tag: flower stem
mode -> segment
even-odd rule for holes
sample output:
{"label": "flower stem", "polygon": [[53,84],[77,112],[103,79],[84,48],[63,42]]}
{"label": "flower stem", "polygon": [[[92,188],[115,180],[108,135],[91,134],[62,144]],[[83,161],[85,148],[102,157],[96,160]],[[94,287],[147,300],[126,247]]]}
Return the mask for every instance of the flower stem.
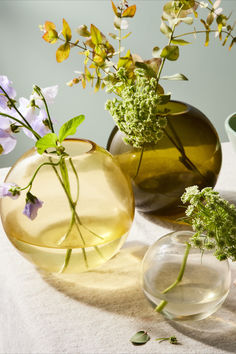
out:
{"label": "flower stem", "polygon": [[[174,40],[184,36],[198,34],[209,32],[210,33],[216,33],[219,31],[217,30],[208,30],[210,31],[202,30],[197,30],[195,31],[187,32],[180,35],[173,36],[172,40],[173,39]],[[223,30],[222,29],[221,33],[224,33],[228,35],[232,38],[234,38],[230,32]]]}
{"label": "flower stem", "polygon": [[35,86],[34,89],[36,92],[41,98],[43,102],[44,103],[48,118],[49,123],[49,127],[52,132],[54,133],[54,129],[52,121],[50,115],[47,103],[45,98],[43,94],[41,89],[37,86]]}
{"label": "flower stem", "polygon": [[[17,108],[15,104],[14,105],[14,100],[12,100],[2,86],[0,84],[0,88],[4,93],[4,94],[7,98],[9,102],[10,102],[12,106],[21,118],[22,118],[25,123],[25,128],[29,129],[34,135],[37,139],[38,139],[42,138],[35,132],[30,124],[21,113]],[[17,118],[9,116],[11,118],[18,122],[23,123],[19,120],[17,120]],[[2,113],[1,113],[1,115],[6,115]]]}
{"label": "flower stem", "polygon": [[[161,63],[157,76],[157,83],[159,82],[162,71],[166,60],[166,57],[164,57]],[[169,38],[168,45],[170,45],[172,40],[173,40],[173,37],[174,33],[177,23],[175,23],[172,28],[171,34]],[[182,9],[184,5],[182,5],[179,10],[177,14],[177,18],[178,18]]]}
{"label": "flower stem", "polygon": [[143,157],[144,150],[144,146],[143,148],[142,146],[139,159],[138,165],[135,176],[133,177],[134,181],[137,177],[139,173]]}
{"label": "flower stem", "polygon": [[10,115],[0,112],[0,115],[6,117],[7,117],[14,120],[14,121],[18,123],[23,127],[27,129],[34,135],[37,140],[41,138],[41,136],[34,131],[31,127],[32,126],[29,126],[24,123],[18,119]]}
{"label": "flower stem", "polygon": [[60,271],[59,272],[59,273],[63,273],[67,267],[69,263],[71,257],[72,251],[72,249],[67,249],[64,263]]}
{"label": "flower stem", "polygon": [[40,164],[36,170],[35,171],[30,181],[27,185],[26,187],[21,188],[21,192],[22,191],[32,186],[32,184],[37,174],[41,168],[42,167],[46,165],[57,166],[60,164],[61,160],[59,160],[58,163],[47,162]]}
{"label": "flower stem", "polygon": [[194,171],[198,174],[205,180],[205,176],[203,175],[202,174],[192,161],[189,159],[185,152],[184,146],[183,145],[178,135],[170,121],[171,120],[166,120],[168,121],[168,125],[174,136],[176,140],[176,141],[172,138],[170,134],[164,128],[163,130],[166,136],[172,143],[177,149],[180,152],[181,156],[180,162],[188,169]]}
{"label": "flower stem", "polygon": [[[186,247],[184,257],[182,261],[181,267],[178,275],[176,280],[167,288],[163,291],[162,290],[162,294],[165,294],[177,286],[182,280],[185,270],[188,257],[190,251],[191,245],[190,243],[186,242]],[[163,309],[168,303],[166,300],[162,300],[158,306],[155,309],[156,312],[161,312]]]}

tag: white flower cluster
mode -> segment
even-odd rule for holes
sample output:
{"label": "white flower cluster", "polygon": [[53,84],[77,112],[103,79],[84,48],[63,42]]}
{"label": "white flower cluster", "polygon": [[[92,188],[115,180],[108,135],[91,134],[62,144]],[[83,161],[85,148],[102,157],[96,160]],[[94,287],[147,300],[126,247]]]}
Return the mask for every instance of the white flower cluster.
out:
{"label": "white flower cluster", "polygon": [[145,71],[142,69],[136,69],[135,71],[136,81],[129,83],[125,74],[125,68],[120,68],[116,75],[120,81],[115,85],[113,85],[115,90],[117,84],[121,88],[121,101],[116,98],[106,101],[105,109],[109,111],[119,128],[125,135],[125,141],[133,146],[139,148],[151,144],[155,144],[163,137],[163,130],[167,125],[166,117],[158,115],[157,105],[161,103],[161,98],[157,91],[157,80],[154,78],[149,78],[145,77]]}
{"label": "white flower cluster", "polygon": [[236,262],[236,207],[232,204],[220,197],[219,193],[213,190],[209,187],[205,188],[200,191],[197,186],[187,187],[186,192],[182,195],[181,199],[183,203],[189,203],[186,213],[188,221],[196,232],[192,239],[193,244],[203,250],[206,249],[215,249],[215,255],[220,261],[228,258]]}

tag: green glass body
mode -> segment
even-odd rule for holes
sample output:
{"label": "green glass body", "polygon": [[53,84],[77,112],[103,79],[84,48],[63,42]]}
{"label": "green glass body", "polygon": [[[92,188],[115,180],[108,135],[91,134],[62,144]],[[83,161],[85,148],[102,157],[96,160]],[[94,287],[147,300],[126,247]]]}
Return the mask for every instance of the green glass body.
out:
{"label": "green glass body", "polygon": [[170,110],[167,117],[167,125],[164,136],[155,146],[146,146],[143,151],[123,142],[124,135],[115,127],[111,133],[108,141],[107,148],[118,160],[122,168],[132,178],[136,208],[141,211],[146,212],[154,212],[165,215],[172,215],[180,213],[181,208],[178,207],[182,204],[180,198],[186,187],[193,185],[198,185],[201,189],[207,186],[214,187],[221,167],[222,155],[218,134],[209,120],[202,112],[190,105],[176,101],[171,101],[165,106]]}

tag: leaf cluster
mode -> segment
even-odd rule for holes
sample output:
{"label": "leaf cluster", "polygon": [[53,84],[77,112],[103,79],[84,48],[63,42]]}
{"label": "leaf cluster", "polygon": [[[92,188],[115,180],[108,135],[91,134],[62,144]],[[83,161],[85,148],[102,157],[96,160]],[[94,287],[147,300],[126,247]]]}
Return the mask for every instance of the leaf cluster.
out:
{"label": "leaf cluster", "polygon": [[[161,49],[157,44],[152,51],[152,59],[144,60],[138,55],[133,53],[129,50],[122,56],[123,49],[120,42],[132,33],[129,32],[122,36],[122,31],[128,29],[128,24],[127,19],[135,17],[136,9],[136,5],[129,5],[128,0],[122,0],[117,7],[113,1],[111,1],[112,10],[115,16],[114,23],[114,27],[118,34],[109,33],[110,38],[119,42],[117,51],[104,34],[93,23],[89,27],[85,25],[80,26],[76,31],[80,37],[76,41],[72,42],[71,28],[63,18],[63,28],[59,36],[54,23],[46,21],[43,27],[44,32],[43,39],[52,44],[59,40],[65,41],[57,50],[56,57],[59,62],[68,58],[71,48],[75,47],[80,49],[79,53],[84,56],[84,68],[83,72],[77,72],[79,75],[73,79],[67,84],[70,86],[81,83],[84,89],[89,82],[93,87],[96,80],[94,88],[95,92],[106,87],[107,92],[112,92],[124,99],[123,91],[126,87],[135,86],[137,83],[136,69],[143,69],[143,75],[149,80],[156,79],[156,93],[160,102],[163,98],[166,103],[171,94],[165,94],[163,87],[159,83],[160,80],[188,80],[184,74],[180,73],[162,76],[162,73],[165,61],[177,61],[180,55],[180,47],[191,44],[184,38],[190,35],[195,36],[199,33],[205,34],[205,46],[209,46],[210,36],[210,32],[216,33],[224,46],[230,38],[231,39],[230,50],[236,41],[236,37],[233,36],[234,25],[227,24],[230,17],[220,12],[218,8],[220,1],[216,0],[214,3],[210,0],[206,3],[193,0],[174,0],[165,2],[161,19],[160,32],[167,37],[167,44]],[[205,8],[207,14],[206,18],[200,18],[199,24],[204,25],[199,30],[194,27],[188,32],[176,35],[176,28],[183,24],[191,27],[198,18],[201,8]],[[116,122],[120,120],[120,112],[117,116],[117,109],[108,109]],[[129,109],[132,114],[129,114],[130,120],[137,107],[129,105]],[[121,72],[125,73],[126,79],[121,78]],[[133,136],[131,140],[137,147],[140,143],[134,142]],[[125,105],[119,104],[122,112]]]}
{"label": "leaf cluster", "polygon": [[[189,45],[191,43],[183,38],[188,35],[195,35],[201,33],[205,33],[205,46],[209,45],[211,31],[218,34],[223,46],[231,39],[229,50],[235,44],[236,38],[232,34],[235,24],[232,26],[228,23],[229,17],[220,12],[218,8],[220,1],[216,0],[214,3],[210,0],[206,3],[193,0],[179,0],[167,1],[164,5],[161,20],[160,31],[168,38],[168,44],[162,48],[155,46],[152,51],[153,59],[152,63],[148,60],[136,59],[134,54],[129,51],[124,56],[120,56],[123,49],[120,45],[122,40],[128,37],[131,33],[130,31],[122,37],[120,32],[128,28],[127,18],[131,18],[135,16],[136,10],[136,5],[129,5],[127,0],[122,0],[117,7],[113,1],[111,1],[112,10],[115,16],[114,25],[119,34],[109,33],[110,38],[119,41],[119,49],[116,51],[113,46],[107,38],[95,25],[91,24],[89,29],[86,25],[79,26],[76,33],[81,37],[72,43],[72,36],[70,27],[64,18],[61,32],[58,32],[54,23],[47,21],[41,29],[44,31],[43,39],[49,43],[53,44],[60,40],[65,42],[56,50],[56,58],[58,62],[62,62],[69,57],[71,48],[76,47],[81,49],[79,53],[84,56],[84,71],[79,73],[79,75],[70,81],[67,85],[72,86],[81,82],[84,89],[88,81],[93,86],[96,79],[95,92],[104,87],[109,83],[116,83],[115,75],[117,70],[122,66],[126,69],[131,79],[135,80],[134,73],[135,67],[140,67],[146,70],[147,77],[152,77],[157,76],[159,81],[163,65],[160,69],[160,62],[166,60],[175,61],[179,58],[180,52],[179,46]],[[199,23],[203,25],[203,29],[198,30],[194,27],[192,31],[179,35],[175,35],[175,29],[182,23],[189,25],[193,25],[195,20],[199,18],[199,9],[204,8],[208,11],[206,18],[200,18]],[[164,76],[164,79],[177,80],[187,80],[186,76],[182,74]],[[159,71],[153,69],[153,63],[158,64]],[[114,57],[118,55],[116,63],[113,62]],[[212,28],[216,25],[215,29]]]}

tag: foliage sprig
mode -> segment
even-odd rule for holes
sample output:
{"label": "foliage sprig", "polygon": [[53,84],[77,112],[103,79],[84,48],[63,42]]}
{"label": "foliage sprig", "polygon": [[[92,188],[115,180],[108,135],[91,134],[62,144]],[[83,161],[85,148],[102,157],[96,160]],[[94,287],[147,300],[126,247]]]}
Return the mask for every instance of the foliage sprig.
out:
{"label": "foliage sprig", "polygon": [[214,249],[215,255],[219,260],[230,259],[236,262],[236,208],[234,204],[232,204],[220,197],[219,193],[213,190],[209,187],[205,188],[200,191],[197,186],[187,187],[186,192],[182,195],[181,199],[184,204],[188,203],[189,204],[186,210],[186,221],[193,226],[192,227],[195,232],[191,240],[192,244],[198,247],[202,250]]}
{"label": "foliage sprig", "polygon": [[[125,132],[127,142],[137,147],[143,146],[152,142],[157,142],[161,136],[162,130],[158,123],[163,122],[162,118],[157,117],[154,123],[154,113],[153,102],[163,100],[164,90],[158,81],[162,80],[187,80],[186,76],[180,73],[162,76],[163,67],[166,61],[176,61],[180,54],[180,47],[191,44],[184,38],[201,34],[205,34],[204,45],[208,47],[211,33],[216,34],[224,47],[230,40],[229,50],[235,44],[236,38],[233,34],[235,24],[229,24],[230,15],[226,16],[219,7],[221,0],[211,1],[179,0],[167,1],[164,5],[160,28],[161,33],[167,37],[167,45],[161,48],[157,45],[152,50],[152,59],[144,60],[138,55],[133,53],[129,50],[122,56],[123,49],[120,42],[130,36],[131,31],[122,35],[122,31],[128,30],[127,18],[135,17],[136,5],[129,5],[128,0],[120,0],[118,6],[111,0],[112,9],[115,16],[114,27],[118,33],[109,33],[110,38],[118,42],[118,50],[94,24],[79,26],[77,30],[79,38],[72,42],[72,32],[68,23],[63,19],[62,31],[58,32],[54,23],[48,21],[40,28],[44,32],[43,39],[51,44],[61,41],[65,42],[57,48],[56,57],[57,61],[61,62],[68,58],[72,48],[76,47],[84,57],[84,71],[67,83],[70,87],[80,82],[85,89],[87,82],[94,86],[95,92],[106,87],[108,92],[112,92],[119,96],[125,101],[122,105],[121,101],[108,101],[107,107],[121,131]],[[144,78],[140,79],[140,75],[137,74],[136,68],[143,69],[142,75],[149,79],[154,78],[148,89],[153,90],[153,85],[157,87],[155,94],[151,94],[150,100],[152,101],[148,118],[140,118],[140,112],[146,115],[147,99],[145,90],[140,91]],[[176,30],[182,23],[194,27],[188,32],[176,35]],[[139,92],[143,92],[143,105],[141,109]],[[135,98],[132,104],[127,105],[128,100],[133,96]],[[206,10],[206,16],[200,17],[202,8]],[[196,29],[195,22],[198,18],[201,27]],[[158,133],[157,138],[153,141],[154,132]],[[120,115],[126,113],[126,117],[122,120]],[[166,98],[170,99],[170,94],[166,94]],[[120,77],[125,73],[126,79]],[[126,111],[129,106],[131,112]],[[141,139],[141,134],[146,136]],[[152,135],[150,129],[154,129]],[[133,126],[136,121],[137,127]]]}

